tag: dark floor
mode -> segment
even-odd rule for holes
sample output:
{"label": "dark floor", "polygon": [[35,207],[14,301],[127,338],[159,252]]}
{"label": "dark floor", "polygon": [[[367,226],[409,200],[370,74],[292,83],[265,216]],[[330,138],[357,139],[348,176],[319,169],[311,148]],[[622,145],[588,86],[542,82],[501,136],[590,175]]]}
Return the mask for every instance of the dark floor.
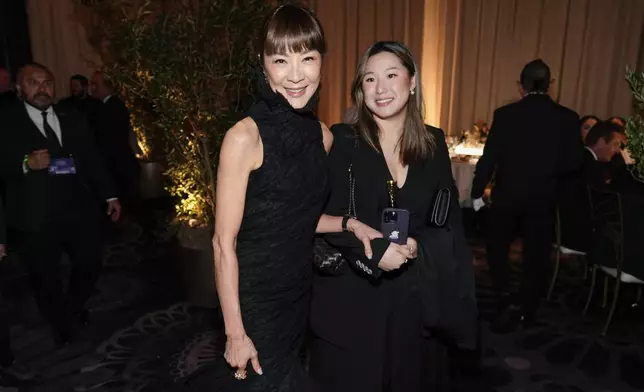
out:
{"label": "dark floor", "polygon": [[[190,375],[221,352],[212,339],[212,312],[185,303],[184,272],[187,261],[176,257],[173,233],[156,230],[150,241],[144,241],[140,228],[133,226],[107,248],[105,255],[106,266],[91,304],[92,323],[83,330],[75,343],[62,349],[55,348],[45,324],[37,316],[18,260],[13,256],[0,265],[0,287],[14,306],[13,342],[18,358],[38,374],[37,380],[21,386],[20,391],[45,392],[93,391],[100,392],[161,391],[173,389]],[[623,291],[620,308],[606,339],[598,336],[607,311],[600,308],[601,292],[585,321],[580,316],[588,285],[578,280],[574,261],[567,261],[552,303],[544,305],[541,322],[535,329],[497,336],[488,331],[487,322],[494,309],[482,244],[474,235],[471,241],[476,258],[477,284],[483,327],[484,354],[481,377],[456,380],[455,391],[479,391],[516,392],[557,391],[573,392],[586,391],[617,392],[644,391],[644,311],[630,306],[635,294],[627,289]],[[517,244],[512,251],[513,266],[519,269],[520,248]],[[13,389],[0,387],[1,392]]]}

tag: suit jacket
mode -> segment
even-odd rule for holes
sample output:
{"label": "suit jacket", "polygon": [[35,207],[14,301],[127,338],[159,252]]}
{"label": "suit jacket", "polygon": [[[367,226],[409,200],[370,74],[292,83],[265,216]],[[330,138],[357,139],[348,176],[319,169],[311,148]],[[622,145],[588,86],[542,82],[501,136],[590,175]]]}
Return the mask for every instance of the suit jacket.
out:
{"label": "suit jacket", "polygon": [[4,203],[2,198],[0,196],[0,244],[6,244],[7,241],[6,236],[6,229],[4,211]]}
{"label": "suit jacket", "polygon": [[95,125],[96,144],[107,168],[116,184],[120,198],[125,194],[129,195],[136,186],[139,172],[139,165],[130,143],[130,136],[132,132],[129,113],[124,103],[117,96],[112,96],[98,108]]}
{"label": "suit jacket", "polygon": [[485,188],[494,173],[493,205],[501,207],[536,208],[551,208],[556,198],[556,179],[577,170],[582,165],[582,145],[578,127],[579,117],[577,113],[554,102],[546,95],[528,95],[519,101],[499,108],[495,111],[492,126],[482,156],[477,164],[471,194],[472,198],[482,197]]}
{"label": "suit jacket", "polygon": [[55,185],[59,183],[45,170],[24,172],[23,165],[25,155],[48,146],[47,140],[30,118],[24,105],[21,101],[0,113],[3,123],[0,139],[0,179],[5,185],[6,222],[9,227],[24,231],[33,232],[41,230],[54,214],[60,214],[59,208],[70,208],[63,214],[93,214],[96,210],[95,200],[92,194],[92,189],[104,200],[115,197],[113,185],[100,160],[84,121],[75,111],[55,106],[54,110],[60,123],[63,148],[74,158],[76,174],[67,178],[70,185],[63,191],[70,192],[78,203],[62,206],[54,206],[51,202],[53,190],[60,191]]}

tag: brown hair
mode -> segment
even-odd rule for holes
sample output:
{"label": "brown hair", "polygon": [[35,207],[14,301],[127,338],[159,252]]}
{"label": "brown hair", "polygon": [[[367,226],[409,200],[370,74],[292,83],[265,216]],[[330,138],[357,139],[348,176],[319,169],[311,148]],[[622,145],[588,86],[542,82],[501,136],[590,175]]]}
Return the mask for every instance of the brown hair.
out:
{"label": "brown hair", "polygon": [[398,57],[402,64],[407,70],[410,77],[415,76],[416,80],[415,94],[411,96],[406,106],[406,115],[403,132],[399,141],[399,157],[403,165],[421,161],[431,155],[435,150],[436,142],[433,134],[426,129],[423,118],[424,107],[422,95],[421,81],[417,66],[408,48],[399,42],[387,41],[380,41],[371,46],[363,56],[358,65],[356,74],[352,84],[352,100],[358,112],[356,126],[362,137],[370,146],[380,153],[382,153],[379,141],[379,135],[380,131],[373,115],[366,105],[362,88],[366,65],[370,57],[383,52],[391,53]]}
{"label": "brown hair", "polygon": [[317,50],[321,55],[325,55],[326,47],[322,25],[314,14],[309,10],[301,6],[291,4],[281,6],[275,9],[265,22],[258,46],[258,56],[263,63],[263,59],[264,55],[284,54],[288,52],[293,52],[297,53],[312,50]]}

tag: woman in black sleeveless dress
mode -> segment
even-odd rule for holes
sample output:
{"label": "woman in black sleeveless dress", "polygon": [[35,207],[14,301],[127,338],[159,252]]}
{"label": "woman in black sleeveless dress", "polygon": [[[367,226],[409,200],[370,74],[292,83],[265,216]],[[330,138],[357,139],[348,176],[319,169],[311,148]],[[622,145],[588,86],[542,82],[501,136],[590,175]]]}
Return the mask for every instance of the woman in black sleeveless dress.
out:
{"label": "woman in black sleeveless dress", "polygon": [[230,366],[222,378],[210,383],[212,390],[298,392],[307,390],[305,372],[299,356],[301,343],[307,326],[313,268],[313,239],[316,232],[342,231],[343,226],[368,243],[368,238],[380,234],[357,221],[320,215],[328,195],[327,178],[327,155],[332,143],[332,134],[316,117],[313,111],[317,102],[322,60],[325,47],[321,25],[309,11],[299,6],[289,5],[280,7],[271,15],[264,29],[260,51],[261,69],[258,73],[260,100],[250,110],[248,116],[228,131],[222,144],[218,172],[215,233],[213,240],[217,288],[224,318],[226,338],[225,360]]}

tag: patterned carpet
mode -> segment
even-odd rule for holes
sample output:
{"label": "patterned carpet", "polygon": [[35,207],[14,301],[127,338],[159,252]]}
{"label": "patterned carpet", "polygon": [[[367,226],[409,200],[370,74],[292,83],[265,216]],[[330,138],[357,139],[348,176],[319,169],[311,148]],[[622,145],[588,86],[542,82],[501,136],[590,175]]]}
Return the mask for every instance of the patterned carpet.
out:
{"label": "patterned carpet", "polygon": [[[221,353],[221,343],[213,340],[214,315],[212,311],[186,304],[180,268],[183,260],[176,260],[171,233],[160,231],[144,241],[140,227],[132,224],[105,252],[106,267],[90,305],[92,322],[80,334],[76,342],[62,349],[54,347],[47,328],[37,316],[18,262],[14,259],[3,264],[0,274],[3,291],[14,305],[12,336],[18,358],[39,375],[34,381],[20,385],[20,391],[37,392],[87,391],[106,392],[176,391],[196,371]],[[540,322],[534,329],[517,331],[506,335],[496,335],[488,332],[487,323],[495,309],[481,241],[473,237],[478,294],[483,322],[483,355],[480,374],[461,373],[454,382],[454,391],[507,392],[559,391],[572,392],[588,391],[617,392],[644,391],[644,312],[638,307],[631,307],[635,293],[624,289],[617,314],[606,339],[598,336],[607,312],[601,308],[601,287],[586,319],[580,318],[589,285],[579,278],[575,262],[566,261],[552,302],[544,305]],[[520,270],[520,244],[514,244],[512,255],[515,276]],[[0,391],[13,390],[0,386]]]}

